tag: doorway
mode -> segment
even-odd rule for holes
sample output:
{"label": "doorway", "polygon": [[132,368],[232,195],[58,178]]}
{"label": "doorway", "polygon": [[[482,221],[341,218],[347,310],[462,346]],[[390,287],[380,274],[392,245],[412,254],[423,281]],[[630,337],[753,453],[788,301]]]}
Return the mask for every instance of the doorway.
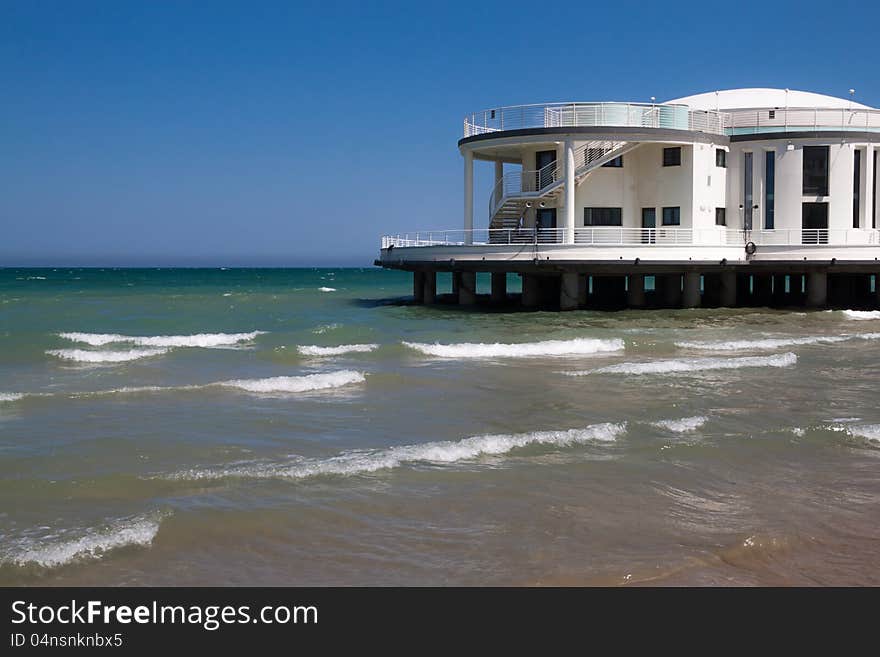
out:
{"label": "doorway", "polygon": [[642,208],[642,235],[641,239],[642,243],[655,243],[656,239],[656,208]]}
{"label": "doorway", "polygon": [[828,202],[806,202],[802,204],[802,244],[828,244]]}

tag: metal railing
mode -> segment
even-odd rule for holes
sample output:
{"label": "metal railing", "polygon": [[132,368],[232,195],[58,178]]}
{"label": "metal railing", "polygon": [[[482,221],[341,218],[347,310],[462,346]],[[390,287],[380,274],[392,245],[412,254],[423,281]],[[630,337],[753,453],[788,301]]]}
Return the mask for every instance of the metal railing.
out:
{"label": "metal railing", "polygon": [[799,108],[781,108],[777,109],[750,109],[734,110],[727,113],[725,127],[728,134],[751,134],[765,132],[777,132],[827,130],[860,131],[880,131],[880,110]]}
{"label": "metal railing", "polygon": [[724,135],[725,117],[722,112],[699,110],[692,110],[684,105],[669,105],[610,102],[572,102],[568,103],[549,103],[503,107],[485,110],[467,115],[464,119],[464,137],[502,131],[534,128],[563,127],[625,127],[691,130]]}
{"label": "metal railing", "polygon": [[[757,246],[792,246],[815,245],[842,246],[880,246],[880,231],[872,229],[790,229],[763,231],[744,231],[717,227],[701,229],[670,227],[647,228],[603,227],[579,227],[574,229],[574,244],[580,246],[673,246],[682,245],[698,247],[741,246],[753,241]],[[561,228],[523,228],[421,231],[383,236],[381,242],[381,249],[409,247],[553,244],[565,244],[565,230]]]}

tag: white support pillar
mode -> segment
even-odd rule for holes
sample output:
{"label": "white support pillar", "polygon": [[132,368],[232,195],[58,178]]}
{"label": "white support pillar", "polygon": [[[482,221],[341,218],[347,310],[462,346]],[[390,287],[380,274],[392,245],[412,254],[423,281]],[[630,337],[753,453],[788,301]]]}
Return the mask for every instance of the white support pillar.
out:
{"label": "white support pillar", "polygon": [[464,156],[464,239],[465,244],[473,244],[473,211],[474,207],[473,200],[473,184],[474,180],[473,171],[473,151],[465,151]]}
{"label": "white support pillar", "polygon": [[861,224],[862,228],[869,229],[874,228],[873,223],[874,191],[874,145],[868,144],[864,152],[864,165],[860,174],[862,175],[860,195],[862,205]]}
{"label": "white support pillar", "polygon": [[574,142],[571,140],[566,140],[564,144],[564,194],[565,202],[563,228],[564,228],[563,241],[566,244],[573,244],[575,240],[575,183]]}
{"label": "white support pillar", "polygon": [[496,160],[494,163],[494,179],[496,188],[501,181],[503,175],[503,162],[500,160]]}

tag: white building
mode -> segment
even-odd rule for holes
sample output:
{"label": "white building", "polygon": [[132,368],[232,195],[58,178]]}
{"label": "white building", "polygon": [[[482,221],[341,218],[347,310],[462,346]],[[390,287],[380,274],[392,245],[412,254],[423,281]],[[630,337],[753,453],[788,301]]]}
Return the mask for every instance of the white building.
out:
{"label": "white building", "polygon": [[[662,103],[555,103],[490,109],[466,116],[459,148],[464,158],[464,224],[461,230],[427,231],[383,237],[379,265],[414,271],[416,300],[434,302],[437,271],[453,271],[455,296],[461,303],[475,303],[475,273],[492,272],[492,300],[505,301],[507,272],[523,275],[523,306],[549,305],[567,309],[591,304],[643,306],[752,305],[875,305],[877,300],[880,246],[877,218],[877,153],[880,148],[880,111],[852,101],[806,92],[775,89],[740,89],[699,94]],[[485,198],[474,197],[474,165],[491,161],[495,172],[494,185]]]}

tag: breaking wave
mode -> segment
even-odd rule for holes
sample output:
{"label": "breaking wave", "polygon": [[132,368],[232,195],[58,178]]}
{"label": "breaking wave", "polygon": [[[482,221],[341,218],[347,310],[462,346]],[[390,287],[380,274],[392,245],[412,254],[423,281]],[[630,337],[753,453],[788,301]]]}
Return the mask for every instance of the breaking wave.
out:
{"label": "breaking wave", "polygon": [[116,334],[99,334],[74,332],[58,333],[59,337],[72,341],[85,343],[94,346],[101,346],[114,343],[130,343],[138,346],[167,348],[176,347],[209,347],[229,346],[249,341],[266,332],[262,331],[253,331],[246,333],[208,333],[187,335],[131,336]]}
{"label": "breaking wave", "polygon": [[751,340],[741,340],[710,342],[697,342],[685,341],[675,342],[676,347],[682,348],[715,351],[770,350],[793,346],[817,344],[833,344],[856,339],[880,339],[880,333],[837,336],[820,336],[781,338],[774,338]]}
{"label": "breaking wave", "polygon": [[798,358],[793,352],[763,357],[747,357],[720,359],[716,358],[706,358],[652,361],[636,363],[622,363],[590,370],[573,371],[563,373],[570,376],[583,376],[593,374],[623,374],[640,375],[735,369],[754,367],[788,367],[796,364]]}
{"label": "breaking wave", "polygon": [[353,344],[349,345],[343,345],[332,347],[311,346],[305,345],[297,347],[298,352],[303,355],[310,356],[331,356],[342,355],[348,353],[362,353],[371,352],[379,348],[379,344]]}
{"label": "breaking wave", "polygon": [[846,428],[850,435],[860,438],[874,445],[880,445],[880,424],[875,424],[871,425],[851,426]]}
{"label": "breaking wave", "polygon": [[337,291],[337,289],[332,287],[325,287],[323,286],[318,288],[320,292],[333,292]]}
{"label": "breaking wave", "polygon": [[451,344],[403,342],[405,346],[427,355],[445,358],[504,358],[583,355],[624,350],[625,345],[622,339],[594,339],[580,338],[569,340],[556,340],[528,343],[515,343],[511,344],[497,343],[467,343]]}
{"label": "breaking wave", "polygon": [[873,320],[880,319],[880,311],[866,311],[848,310],[844,310],[843,313],[846,318],[854,320]]}
{"label": "breaking wave", "polygon": [[76,561],[90,559],[99,559],[109,552],[122,547],[135,546],[145,547],[150,545],[158,532],[161,521],[169,514],[153,514],[116,520],[100,528],[79,530],[79,535],[70,536],[76,531],[66,531],[48,538],[36,538],[28,537],[20,540],[5,551],[0,562],[20,566],[35,565],[46,568],[54,568]]}
{"label": "breaking wave", "polygon": [[234,478],[277,479],[299,479],[323,475],[353,475],[370,473],[380,470],[397,468],[404,464],[421,462],[445,464],[473,459],[482,455],[500,455],[525,446],[539,444],[563,447],[579,444],[612,442],[625,431],[625,424],[604,423],[571,430],[474,436],[457,441],[441,441],[375,450],[360,450],[343,452],[336,456],[322,459],[300,459],[284,463],[261,462],[233,465],[219,468],[187,470],[167,476],[173,479],[192,480]]}
{"label": "breaking wave", "polygon": [[254,393],[297,393],[336,388],[365,381],[365,375],[361,372],[346,370],[340,371],[299,376],[282,376],[258,379],[243,379],[220,382],[212,385],[235,388]]}
{"label": "breaking wave", "polygon": [[153,348],[151,349],[134,349],[123,351],[93,351],[78,349],[47,350],[47,354],[66,360],[84,363],[121,363],[161,355],[168,352],[168,348]]}
{"label": "breaking wave", "polygon": [[25,395],[22,393],[0,393],[0,402],[9,402],[16,401],[22,399]]}
{"label": "breaking wave", "polygon": [[704,425],[709,419],[704,416],[694,416],[685,418],[669,420],[663,420],[652,423],[652,426],[676,433],[685,433],[695,431]]}

